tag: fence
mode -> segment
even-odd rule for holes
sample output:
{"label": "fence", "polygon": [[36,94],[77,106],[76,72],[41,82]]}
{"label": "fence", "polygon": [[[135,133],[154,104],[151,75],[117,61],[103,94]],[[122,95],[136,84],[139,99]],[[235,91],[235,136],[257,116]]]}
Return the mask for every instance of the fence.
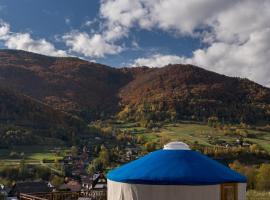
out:
{"label": "fence", "polygon": [[76,200],[80,197],[86,197],[92,200],[106,200],[107,194],[106,195],[106,190],[90,190],[92,191],[82,192],[59,192],[43,193],[39,193],[27,194],[21,193],[19,197],[20,200]]}

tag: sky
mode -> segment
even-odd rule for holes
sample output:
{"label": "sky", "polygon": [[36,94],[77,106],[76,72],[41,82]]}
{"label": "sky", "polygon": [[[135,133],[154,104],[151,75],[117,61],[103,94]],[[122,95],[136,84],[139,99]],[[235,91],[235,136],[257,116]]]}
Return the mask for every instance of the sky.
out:
{"label": "sky", "polygon": [[138,66],[161,67],[168,64],[180,63],[197,65],[206,69],[227,75],[237,77],[248,78],[270,88],[270,0],[156,0],[0,0],[0,49],[19,49],[51,56],[76,56],[87,60],[101,63],[115,67],[129,67]]}

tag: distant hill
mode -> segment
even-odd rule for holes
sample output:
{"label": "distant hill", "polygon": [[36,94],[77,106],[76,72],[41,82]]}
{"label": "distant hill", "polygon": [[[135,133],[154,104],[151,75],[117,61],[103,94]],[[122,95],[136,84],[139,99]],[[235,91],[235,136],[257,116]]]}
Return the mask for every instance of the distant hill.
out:
{"label": "distant hill", "polygon": [[164,120],[174,118],[204,120],[211,116],[215,116],[222,120],[236,122],[242,121],[252,123],[259,120],[269,120],[270,112],[270,89],[253,82],[246,79],[234,78],[208,71],[201,68],[190,65],[169,65],[162,68],[146,68],[142,69],[142,73],[134,72],[134,68],[131,74],[135,74],[134,80],[130,82],[121,89],[120,94],[122,104],[124,111],[120,114],[127,116],[157,120]]}
{"label": "distant hill", "polygon": [[89,62],[76,58],[57,58],[40,55],[23,51],[7,50],[0,50],[0,85],[10,88],[19,92],[30,96],[58,109],[75,114],[89,121],[89,120],[97,118],[106,114],[108,115],[117,111],[117,106],[119,101],[118,94],[119,88],[130,82],[130,76],[114,68],[108,67],[104,65]]}
{"label": "distant hill", "polygon": [[16,93],[26,95],[49,106],[56,111],[62,111],[77,116],[86,122],[93,120],[117,115],[119,117],[125,119],[155,121],[160,121],[178,119],[184,119],[205,120],[214,115],[223,121],[238,122],[242,121],[252,123],[262,120],[270,121],[270,89],[248,80],[221,75],[192,65],[169,65],[162,68],[150,68],[146,67],[118,69],[99,64],[86,61],[76,58],[55,58],[22,51],[10,50],[0,50],[0,85],[11,90]]}

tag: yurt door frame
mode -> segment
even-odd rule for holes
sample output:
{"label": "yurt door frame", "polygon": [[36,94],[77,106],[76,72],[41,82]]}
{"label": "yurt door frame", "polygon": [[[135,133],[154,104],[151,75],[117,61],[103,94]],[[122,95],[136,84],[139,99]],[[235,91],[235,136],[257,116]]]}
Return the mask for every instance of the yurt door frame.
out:
{"label": "yurt door frame", "polygon": [[223,183],[225,184],[221,184],[221,200],[238,200],[238,187],[237,183]]}

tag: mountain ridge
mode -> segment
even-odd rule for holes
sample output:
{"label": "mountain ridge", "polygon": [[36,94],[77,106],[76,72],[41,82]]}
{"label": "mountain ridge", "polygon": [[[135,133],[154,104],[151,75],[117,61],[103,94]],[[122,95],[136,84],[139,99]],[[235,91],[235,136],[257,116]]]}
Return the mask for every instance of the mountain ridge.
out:
{"label": "mountain ridge", "polygon": [[38,54],[23,51],[13,50],[0,50],[0,85],[6,87],[40,101],[48,105],[57,110],[64,111],[88,121],[99,119],[105,119],[111,116],[117,116],[124,119],[135,120],[147,119],[148,120],[185,119],[204,120],[212,116],[216,116],[227,121],[237,122],[244,121],[252,123],[258,120],[269,120],[270,89],[247,79],[225,76],[196,66],[179,64],[169,65],[159,68],[140,67],[130,68],[114,68],[104,65],[83,60],[73,57],[50,57]]}

